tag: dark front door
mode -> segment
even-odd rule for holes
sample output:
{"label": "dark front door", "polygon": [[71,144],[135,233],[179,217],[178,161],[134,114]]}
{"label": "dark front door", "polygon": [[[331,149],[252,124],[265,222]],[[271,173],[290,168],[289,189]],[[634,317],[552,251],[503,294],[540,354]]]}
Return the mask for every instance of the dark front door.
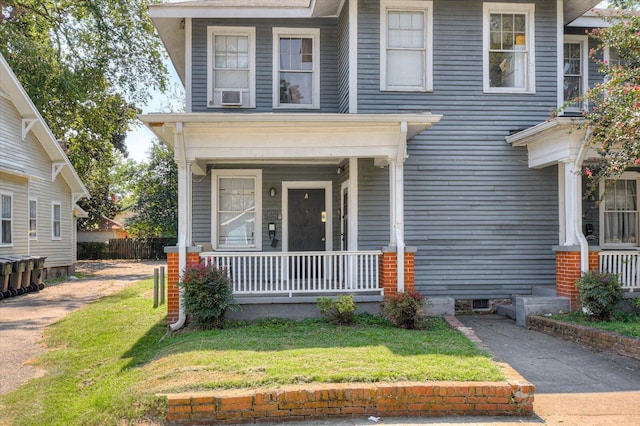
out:
{"label": "dark front door", "polygon": [[288,247],[289,251],[325,251],[326,247],[326,243],[325,226],[326,222],[325,193],[325,189],[289,189],[288,196]]}

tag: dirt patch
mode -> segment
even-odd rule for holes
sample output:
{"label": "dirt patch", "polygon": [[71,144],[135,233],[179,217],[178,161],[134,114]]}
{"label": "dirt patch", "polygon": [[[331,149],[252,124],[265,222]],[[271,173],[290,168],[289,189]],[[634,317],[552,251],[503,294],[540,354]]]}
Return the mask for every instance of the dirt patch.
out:
{"label": "dirt patch", "polygon": [[11,298],[0,300],[0,358],[5,363],[15,368],[0,368],[0,395],[12,391],[27,380],[44,375],[45,371],[29,363],[32,359],[46,351],[41,342],[44,329],[68,314],[107,295],[113,294],[138,281],[152,277],[154,269],[166,265],[165,261],[80,261],[77,266],[75,276],[67,280],[49,285],[41,291]]}

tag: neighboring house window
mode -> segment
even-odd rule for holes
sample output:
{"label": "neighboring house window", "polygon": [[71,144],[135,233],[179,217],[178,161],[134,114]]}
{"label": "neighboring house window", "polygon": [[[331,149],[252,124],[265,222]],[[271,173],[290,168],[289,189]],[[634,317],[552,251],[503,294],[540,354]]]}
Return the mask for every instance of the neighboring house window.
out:
{"label": "neighboring house window", "polygon": [[[588,82],[587,55],[587,36],[572,36],[566,35],[564,42],[564,53],[563,72],[564,76],[563,85],[563,101],[567,102],[584,95],[587,89]],[[582,102],[573,102],[566,107],[566,111],[571,112],[579,112],[582,107]]]}
{"label": "neighboring house window", "polygon": [[273,28],[273,106],[291,108],[320,108],[320,29],[282,28]]}
{"label": "neighboring house window", "polygon": [[29,202],[29,239],[33,240],[37,240],[37,199],[30,199]]}
{"label": "neighboring house window", "polygon": [[61,239],[61,204],[58,202],[52,202],[52,239],[57,240]]}
{"label": "neighboring house window", "polygon": [[212,242],[216,249],[261,249],[261,205],[262,170],[218,170],[213,172],[213,204],[212,209],[213,213]]}
{"label": "neighboring house window", "polygon": [[535,67],[534,36],[535,8],[534,4],[490,3],[484,3],[483,9],[484,25],[483,83],[485,92],[506,93],[535,93]]}
{"label": "neighboring house window", "polygon": [[208,27],[208,107],[242,107],[251,108],[255,107],[255,27]]}
{"label": "neighboring house window", "polygon": [[432,67],[433,59],[433,1],[380,0],[380,21],[381,25],[380,50],[381,57],[380,68],[380,89],[388,91],[433,91]]}
{"label": "neighboring house window", "polygon": [[636,173],[624,173],[620,179],[607,179],[601,186],[601,196],[602,202],[600,208],[600,245],[606,248],[615,248],[634,247],[638,245],[638,178]]}
{"label": "neighboring house window", "polygon": [[12,236],[13,232],[13,193],[4,192],[0,194],[0,214],[1,226],[0,245],[6,245],[8,246],[13,244],[13,240]]}

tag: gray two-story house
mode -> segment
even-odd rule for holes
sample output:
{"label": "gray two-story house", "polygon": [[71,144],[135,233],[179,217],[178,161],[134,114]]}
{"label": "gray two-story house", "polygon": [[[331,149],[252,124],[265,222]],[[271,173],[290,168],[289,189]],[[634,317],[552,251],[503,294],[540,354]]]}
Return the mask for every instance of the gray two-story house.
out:
{"label": "gray two-story house", "polygon": [[[589,153],[584,148],[585,132],[571,115],[548,121],[552,111],[587,88],[591,74],[597,78],[596,66],[588,61],[586,36],[574,21],[599,2],[579,0],[551,0],[496,2],[472,0],[245,0],[177,1],[149,7],[153,21],[186,88],[186,113],[144,115],[140,118],[174,151],[179,170],[179,241],[175,253],[169,253],[169,321],[179,325],[184,318],[175,284],[183,267],[202,259],[228,269],[234,282],[234,293],[247,305],[260,305],[265,315],[284,303],[284,315],[297,312],[309,295],[351,293],[363,301],[378,300],[382,294],[413,290],[429,296],[474,301],[476,307],[517,294],[531,294],[534,288],[556,285],[556,264],[566,257],[578,256],[577,276],[590,252],[583,232],[580,170]],[[581,105],[566,110],[579,113]]]}

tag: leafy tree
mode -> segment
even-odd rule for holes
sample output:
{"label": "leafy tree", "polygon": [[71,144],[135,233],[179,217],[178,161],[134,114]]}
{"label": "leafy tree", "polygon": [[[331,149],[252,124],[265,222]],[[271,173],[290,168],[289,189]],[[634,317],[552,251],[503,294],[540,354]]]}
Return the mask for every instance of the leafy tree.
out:
{"label": "leafy tree", "polygon": [[173,152],[163,144],[156,140],[150,151],[150,159],[148,164],[144,164],[134,172],[137,174],[130,179],[134,182],[134,195],[135,199],[134,208],[136,215],[126,222],[129,231],[134,235],[140,237],[177,237],[178,209],[178,189],[177,166],[173,158]]}
{"label": "leafy tree", "polygon": [[81,202],[81,206],[90,213],[89,219],[81,221],[81,227],[90,228],[103,215],[112,218],[118,209],[113,197],[113,183],[110,171],[117,161],[117,151],[126,155],[124,136],[136,122],[137,109],[135,105],[146,101],[153,89],[165,90],[166,70],[162,61],[162,49],[146,10],[149,1],[141,0],[0,0],[0,49],[36,106],[57,138],[66,142],[69,158],[91,194],[92,199]]}
{"label": "leafy tree", "polygon": [[[599,65],[601,72],[607,76],[604,82],[593,87],[579,101],[585,101],[590,107],[583,112],[590,130],[587,142],[600,152],[598,167],[584,169],[591,180],[591,190],[595,189],[598,182],[604,178],[619,176],[626,168],[640,165],[640,13],[640,0],[618,0],[610,3],[620,11],[620,15],[606,18],[612,26],[591,30],[588,35],[599,43],[598,48],[591,50],[590,55]],[[605,48],[609,49],[611,60],[604,60],[601,53]]]}

